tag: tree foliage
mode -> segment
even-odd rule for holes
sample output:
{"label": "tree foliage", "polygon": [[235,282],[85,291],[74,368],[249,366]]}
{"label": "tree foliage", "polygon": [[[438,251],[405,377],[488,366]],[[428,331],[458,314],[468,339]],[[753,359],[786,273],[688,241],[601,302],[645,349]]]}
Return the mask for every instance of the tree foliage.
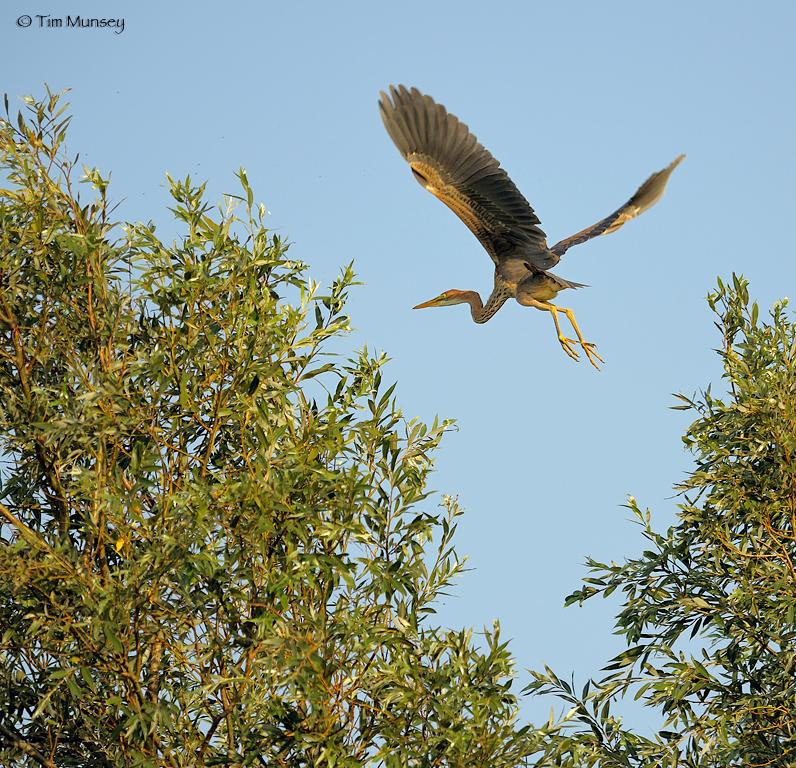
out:
{"label": "tree foliage", "polygon": [[[768,322],[762,322],[757,304],[750,304],[747,281],[735,277],[707,297],[722,335],[721,355],[727,394],[717,398],[709,388],[696,397],[680,397],[680,408],[694,411],[696,418],[683,439],[695,458],[695,468],[680,488],[683,496],[677,524],[660,534],[653,529],[650,516],[631,499],[630,505],[650,548],[622,565],[588,561],[592,574],[567,601],[574,603],[619,591],[624,595],[616,626],[628,647],[606,666],[607,676],[578,690],[549,670],[536,674],[530,690],[557,693],[572,707],[547,745],[546,761],[563,766],[722,768],[729,766],[796,766],[796,387],[796,325],[787,315],[785,301],[774,305]],[[657,712],[664,721],[657,735],[646,737],[625,728],[612,711],[612,702],[631,693]]]}
{"label": "tree foliage", "polygon": [[152,224],[123,226],[113,221],[106,177],[89,168],[76,183],[77,158],[66,157],[64,143],[69,120],[58,94],[28,101],[25,113],[0,124],[0,149],[5,188],[0,193],[0,763],[5,766],[464,766],[514,767],[535,749],[536,732],[516,725],[517,702],[510,688],[514,664],[496,627],[476,640],[469,631],[448,631],[433,624],[434,604],[463,567],[452,544],[459,510],[452,498],[429,511],[426,486],[434,452],[449,423],[424,424],[404,417],[382,379],[383,358],[364,351],[347,360],[335,356],[333,344],[349,327],[343,309],[354,275],[347,267],[326,292],[315,285],[278,236],[268,231],[243,170],[238,175],[241,190],[215,209],[191,180],[169,180],[178,237],[172,244],[160,240]]}

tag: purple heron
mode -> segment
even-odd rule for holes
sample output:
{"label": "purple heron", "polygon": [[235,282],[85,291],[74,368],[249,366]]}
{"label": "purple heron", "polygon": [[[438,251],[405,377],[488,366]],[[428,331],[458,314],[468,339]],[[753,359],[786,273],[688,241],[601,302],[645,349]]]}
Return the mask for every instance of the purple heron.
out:
{"label": "purple heron", "polygon": [[[657,202],[662,195],[670,175],[685,156],[680,155],[664,169],[651,175],[624,205],[595,224],[549,247],[538,217],[497,160],[481,145],[465,125],[429,96],[400,85],[390,87],[390,96],[382,92],[379,105],[384,124],[391,138],[408,163],[417,181],[456,213],[482,244],[495,264],[494,288],[485,305],[477,292],[451,289],[431,300],[417,305],[415,309],[468,303],[475,323],[485,323],[512,297],[522,305],[550,312],[560,344],[568,356],[578,361],[577,345],[581,347],[592,364],[599,369],[597,361],[604,362],[595,350],[595,345],[584,339],[571,309],[555,305],[551,301],[563,289],[585,287],[549,272],[569,248],[595,237],[613,232]],[[573,340],[562,333],[558,317],[559,311],[567,317],[577,337]]]}

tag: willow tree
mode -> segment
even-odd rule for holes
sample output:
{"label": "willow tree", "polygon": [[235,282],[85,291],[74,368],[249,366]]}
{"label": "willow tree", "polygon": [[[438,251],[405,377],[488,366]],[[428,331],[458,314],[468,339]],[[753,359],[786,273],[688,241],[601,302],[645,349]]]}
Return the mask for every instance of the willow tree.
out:
{"label": "willow tree", "polygon": [[[725,393],[718,397],[710,388],[692,397],[681,396],[679,407],[696,415],[683,440],[695,457],[695,467],[679,489],[682,495],[677,523],[664,532],[656,531],[649,512],[629,503],[649,547],[639,556],[619,564],[588,561],[592,573],[567,601],[577,603],[616,592],[623,595],[616,628],[628,647],[605,667],[608,675],[581,688],[549,671],[536,674],[531,690],[555,693],[566,701],[569,711],[546,742],[546,755],[540,763],[575,768],[727,768],[731,766],[790,768],[796,764],[796,326],[783,301],[775,304],[766,320],[749,297],[747,281],[735,276],[729,286],[719,280],[718,289],[707,297],[720,329]],[[630,694],[641,700],[661,723],[657,733],[643,734],[626,728],[616,712],[615,701]]]}
{"label": "willow tree", "polygon": [[0,200],[0,763],[6,766],[305,766],[515,766],[534,750],[536,732],[516,725],[517,702],[511,692],[512,660],[496,628],[474,639],[469,631],[448,631],[433,624],[434,603],[463,567],[452,544],[459,509],[449,497],[438,507],[425,500],[433,453],[448,425],[407,420],[382,382],[383,358],[364,351],[347,360],[333,353],[348,325],[343,306],[354,276],[348,267],[325,292],[312,282],[281,239],[267,230],[243,170],[238,175],[241,191],[215,209],[191,180],[170,181],[177,240],[164,244],[151,225],[121,226],[113,221],[106,177],[88,168],[80,180],[63,147],[69,119],[57,94],[40,101],[29,99],[23,114],[0,124],[3,183]]}

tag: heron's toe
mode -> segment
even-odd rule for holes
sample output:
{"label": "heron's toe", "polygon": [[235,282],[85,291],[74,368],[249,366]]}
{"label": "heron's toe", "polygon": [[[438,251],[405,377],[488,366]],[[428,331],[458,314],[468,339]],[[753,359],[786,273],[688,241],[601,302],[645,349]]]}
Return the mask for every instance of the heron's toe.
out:
{"label": "heron's toe", "polygon": [[561,345],[566,354],[574,360],[578,362],[579,358],[576,346],[577,342],[562,335],[558,337]]}
{"label": "heron's toe", "polygon": [[583,342],[582,345],[587,357],[592,365],[598,370],[601,369],[595,359],[604,364],[604,360],[595,350],[596,344],[589,342]]}

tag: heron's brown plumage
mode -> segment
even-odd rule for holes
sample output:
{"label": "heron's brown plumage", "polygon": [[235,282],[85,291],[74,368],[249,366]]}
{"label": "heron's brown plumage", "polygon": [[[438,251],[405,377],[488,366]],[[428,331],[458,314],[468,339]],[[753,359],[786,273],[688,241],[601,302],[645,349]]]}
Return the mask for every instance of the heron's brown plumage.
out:
{"label": "heron's brown plumage", "polygon": [[413,88],[390,86],[391,97],[382,91],[380,103],[381,115],[388,133],[411,167],[416,179],[427,189],[454,211],[477,237],[496,264],[505,256],[521,249],[540,269],[548,266],[548,249],[544,232],[537,226],[540,221],[529,204],[494,157],[482,146],[464,124],[442,106]]}
{"label": "heron's brown plumage", "polygon": [[625,204],[608,216],[591,226],[555,244],[551,249],[559,258],[571,247],[580,244],[595,237],[613,232],[654,205],[663,195],[669,177],[686,155],[681,154],[665,168],[651,175]]}

